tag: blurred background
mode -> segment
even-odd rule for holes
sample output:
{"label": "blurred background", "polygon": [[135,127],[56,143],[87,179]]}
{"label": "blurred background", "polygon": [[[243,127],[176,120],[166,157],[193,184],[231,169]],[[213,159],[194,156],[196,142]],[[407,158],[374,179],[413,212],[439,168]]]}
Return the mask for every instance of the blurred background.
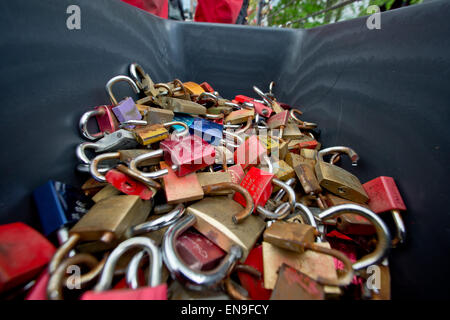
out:
{"label": "blurred background", "polygon": [[334,23],[362,16],[369,15],[368,8],[373,5],[379,6],[381,12],[434,0],[121,0],[125,2],[164,18],[176,20],[238,24],[271,27],[308,28]]}

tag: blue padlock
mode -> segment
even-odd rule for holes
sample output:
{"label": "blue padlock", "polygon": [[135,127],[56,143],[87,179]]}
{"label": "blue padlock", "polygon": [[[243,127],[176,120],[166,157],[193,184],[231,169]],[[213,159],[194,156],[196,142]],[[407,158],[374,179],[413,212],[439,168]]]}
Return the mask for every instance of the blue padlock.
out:
{"label": "blue padlock", "polygon": [[90,208],[94,203],[78,189],[65,183],[49,180],[48,182],[38,188],[32,193],[37,207],[43,231],[46,236],[50,235],[64,227],[69,226],[77,222]]}
{"label": "blue padlock", "polygon": [[[186,114],[180,113],[175,113],[175,115],[172,121],[177,121],[185,123],[188,127],[193,123],[194,119],[195,118]],[[172,128],[177,132],[181,132],[185,130],[185,129],[183,126],[179,125],[173,125]]]}
{"label": "blue padlock", "polygon": [[212,145],[217,146],[223,144],[223,125],[218,124],[214,122],[201,118],[195,118],[193,122],[189,127],[189,132],[202,138],[206,142]]}

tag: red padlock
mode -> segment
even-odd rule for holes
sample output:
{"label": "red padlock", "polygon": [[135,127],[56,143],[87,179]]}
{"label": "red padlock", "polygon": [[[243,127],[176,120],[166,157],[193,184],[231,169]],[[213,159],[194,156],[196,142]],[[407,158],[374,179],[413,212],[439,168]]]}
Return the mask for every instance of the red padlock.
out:
{"label": "red padlock", "polygon": [[237,164],[227,168],[227,173],[228,171],[231,175],[231,182],[236,184],[240,184],[245,175],[245,173],[241,165]]}
{"label": "red padlock", "polygon": [[112,133],[118,130],[119,129],[119,125],[118,121],[116,117],[112,111],[112,108],[115,107],[111,105],[105,106],[107,105],[102,105],[104,106],[99,106],[95,107],[95,110],[102,110],[104,111],[96,115],[96,119],[99,127],[100,132],[106,133]]}
{"label": "red padlock", "polygon": [[270,117],[273,111],[270,107],[267,106],[260,102],[256,101],[252,98],[242,95],[237,95],[234,100],[237,102],[242,103],[248,103],[252,104],[254,108],[256,113],[265,117]]}
{"label": "red padlock", "polygon": [[35,230],[23,223],[18,222],[0,226],[0,292],[6,291],[22,284],[36,277],[49,262],[55,252],[55,248],[45,237]]}
{"label": "red padlock", "polygon": [[253,165],[257,165],[262,157],[267,154],[267,150],[259,140],[257,135],[252,135],[242,144],[237,148],[234,154],[234,159],[235,163],[239,164],[245,169]]}
{"label": "red padlock", "polygon": [[177,170],[174,170],[178,177],[184,176],[190,173],[195,172],[215,163],[215,147],[209,144],[199,137],[195,135],[190,136],[181,138],[180,140],[165,140],[160,143],[160,147],[164,150],[164,154],[165,162],[178,167]]}
{"label": "red padlock", "polygon": [[249,297],[254,300],[269,300],[272,290],[264,289],[263,265],[262,244],[252,249],[244,263],[244,264],[252,267],[258,270],[263,276],[259,279],[255,278],[255,277],[244,272],[237,272],[240,281],[242,285],[247,291],[249,293]]}
{"label": "red padlock", "polygon": [[36,281],[34,285],[30,290],[25,298],[25,300],[48,300],[47,297],[47,288],[48,282],[50,278],[50,275],[47,268],[39,275],[39,276],[36,280]]}
{"label": "red padlock", "polygon": [[[254,212],[258,206],[264,207],[266,203],[270,197],[272,193],[273,188],[272,181],[274,174],[267,172],[253,166],[248,172],[240,184],[243,187],[248,190],[254,201]],[[240,204],[244,206],[246,205],[246,201],[240,193],[236,192],[233,199]]]}
{"label": "red padlock", "polygon": [[[327,238],[329,241],[331,248],[332,248],[344,253],[350,260],[354,264],[358,259],[357,254],[357,245],[352,239],[337,231],[333,229],[333,231],[327,234]],[[334,263],[337,270],[344,270],[344,265],[342,261],[333,257]],[[361,281],[358,276],[355,275],[353,278],[352,283],[358,285]]]}
{"label": "red padlock", "polygon": [[312,140],[310,141],[303,141],[298,143],[297,146],[298,149],[316,149],[318,145],[318,142],[316,140]]}
{"label": "red padlock", "polygon": [[363,187],[369,198],[368,204],[371,210],[376,213],[380,213],[390,211],[393,217],[397,230],[397,235],[392,241],[392,245],[395,246],[399,243],[403,243],[406,236],[405,226],[401,216],[400,211],[405,211],[406,207],[393,178],[385,176],[381,176],[363,184]]}
{"label": "red padlock", "polygon": [[126,194],[131,195],[138,195],[141,199],[146,200],[150,200],[154,194],[149,188],[142,183],[135,180],[131,178],[125,174],[115,169],[110,169],[105,176],[106,180],[117,189]]}
{"label": "red padlock", "polygon": [[226,252],[202,235],[191,228],[179,236],[176,241],[176,249],[180,257],[191,269],[201,271],[211,270],[211,269],[215,268],[226,254]]}
{"label": "red padlock", "polygon": [[214,89],[206,82],[201,83],[200,85],[205,91],[210,93],[214,93]]}

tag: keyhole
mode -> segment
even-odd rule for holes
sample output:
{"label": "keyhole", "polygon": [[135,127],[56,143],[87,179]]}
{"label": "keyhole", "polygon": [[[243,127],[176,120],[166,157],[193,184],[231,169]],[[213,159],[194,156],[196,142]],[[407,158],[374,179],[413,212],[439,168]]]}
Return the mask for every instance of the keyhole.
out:
{"label": "keyhole", "polygon": [[128,182],[124,182],[123,186],[124,188],[127,192],[131,192],[134,191],[135,187],[135,186]]}
{"label": "keyhole", "polygon": [[344,194],[346,193],[345,189],[341,187],[340,187],[337,189],[339,193]]}

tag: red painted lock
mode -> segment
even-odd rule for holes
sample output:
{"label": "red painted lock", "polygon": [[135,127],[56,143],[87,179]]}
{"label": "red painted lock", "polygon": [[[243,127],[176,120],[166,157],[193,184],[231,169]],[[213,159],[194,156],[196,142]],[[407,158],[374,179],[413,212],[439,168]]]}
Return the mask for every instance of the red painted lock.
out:
{"label": "red painted lock", "polygon": [[245,175],[245,173],[241,165],[237,164],[227,168],[227,173],[228,171],[231,175],[231,182],[236,184],[240,184]]}
{"label": "red painted lock", "polygon": [[392,241],[392,245],[395,246],[399,243],[403,243],[406,236],[405,226],[401,216],[400,211],[405,211],[406,207],[393,178],[385,176],[381,176],[363,184],[363,187],[369,198],[368,204],[371,210],[376,213],[380,213],[390,211],[393,217],[397,230],[396,236]]}
{"label": "red painted lock", "polygon": [[213,93],[214,91],[214,89],[206,82],[201,83],[200,85],[206,92]]}
{"label": "red painted lock", "polygon": [[48,300],[47,297],[47,285],[50,278],[50,276],[47,268],[45,268],[36,280],[36,281],[34,285],[30,290],[25,298],[25,300]]}
{"label": "red painted lock", "polygon": [[195,172],[215,163],[215,147],[209,144],[199,137],[195,135],[190,136],[181,138],[180,140],[165,140],[160,143],[160,147],[164,150],[164,155],[165,161],[171,165],[176,165],[178,168],[174,170],[177,176],[183,176]]}
{"label": "red painted lock", "polygon": [[146,200],[150,200],[154,193],[146,186],[142,183],[135,180],[131,178],[125,174],[115,169],[110,169],[107,173],[105,177],[107,181],[117,189],[126,194],[131,195],[138,195],[141,199]]}
{"label": "red painted lock", "polygon": [[252,249],[244,263],[244,264],[252,267],[258,270],[263,276],[259,279],[255,278],[255,277],[244,272],[237,272],[240,281],[242,285],[247,291],[249,293],[249,297],[254,300],[269,300],[271,295],[272,291],[265,288],[264,287],[263,264],[262,245],[259,245]]}
{"label": "red painted lock", "polygon": [[[327,238],[329,241],[331,248],[335,249],[345,254],[349,258],[352,263],[354,263],[358,260],[357,253],[357,245],[352,239],[337,231],[333,229],[333,231],[327,234]],[[337,270],[344,270],[344,265],[342,261],[333,257],[334,263]],[[355,275],[353,278],[352,283],[358,285],[360,281],[359,277]]]}
{"label": "red painted lock", "polygon": [[312,140],[310,141],[303,141],[297,144],[297,148],[300,149],[316,149],[318,145],[318,142],[316,140]]}
{"label": "red painted lock", "polygon": [[227,253],[211,241],[193,229],[189,229],[179,236],[176,241],[176,249],[180,257],[191,269],[201,271],[211,270],[217,266],[226,254]]}
{"label": "red painted lock", "polygon": [[[105,264],[101,275],[99,281],[93,291],[88,291],[81,296],[81,300],[167,300],[167,287],[166,283],[161,284],[162,259],[161,252],[151,239],[143,237],[134,237],[120,243],[110,254]],[[114,270],[118,260],[123,254],[131,248],[141,248],[147,253],[150,258],[149,275],[149,282],[147,287],[143,287],[127,289],[110,290],[114,274]],[[127,273],[127,278],[130,278],[128,274],[134,268],[128,268]],[[137,271],[134,276],[138,276]]]}
{"label": "red painted lock", "polygon": [[252,165],[256,165],[259,163],[263,156],[267,154],[267,150],[259,140],[257,135],[252,135],[242,144],[237,148],[234,154],[234,159],[235,163],[239,164],[245,169]]}
{"label": "red painted lock", "polygon": [[[254,212],[258,206],[264,207],[271,195],[273,190],[272,181],[274,174],[267,172],[253,166],[248,172],[240,184],[243,187],[248,190],[253,199],[254,203]],[[233,199],[240,204],[244,206],[247,204],[244,198],[241,194],[236,192]]]}
{"label": "red painted lock", "polygon": [[112,110],[114,106],[110,105],[108,106],[105,105],[101,106],[95,107],[95,110],[103,111],[96,115],[96,119],[99,127],[100,132],[106,133],[112,133],[118,130],[119,128],[119,124],[117,119]]}
{"label": "red painted lock", "polygon": [[271,130],[272,129],[283,128],[287,123],[289,117],[289,113],[286,109],[286,111],[281,112],[274,115],[267,120],[267,124]]}
{"label": "red painted lock", "polygon": [[0,292],[6,291],[22,284],[36,277],[49,262],[55,252],[55,248],[45,237],[35,230],[23,223],[18,222],[0,226]]}
{"label": "red painted lock", "polygon": [[234,100],[237,102],[242,103],[248,103],[252,104],[254,108],[256,113],[265,117],[270,117],[273,111],[270,107],[267,106],[260,102],[256,101],[252,98],[242,95],[237,95]]}

